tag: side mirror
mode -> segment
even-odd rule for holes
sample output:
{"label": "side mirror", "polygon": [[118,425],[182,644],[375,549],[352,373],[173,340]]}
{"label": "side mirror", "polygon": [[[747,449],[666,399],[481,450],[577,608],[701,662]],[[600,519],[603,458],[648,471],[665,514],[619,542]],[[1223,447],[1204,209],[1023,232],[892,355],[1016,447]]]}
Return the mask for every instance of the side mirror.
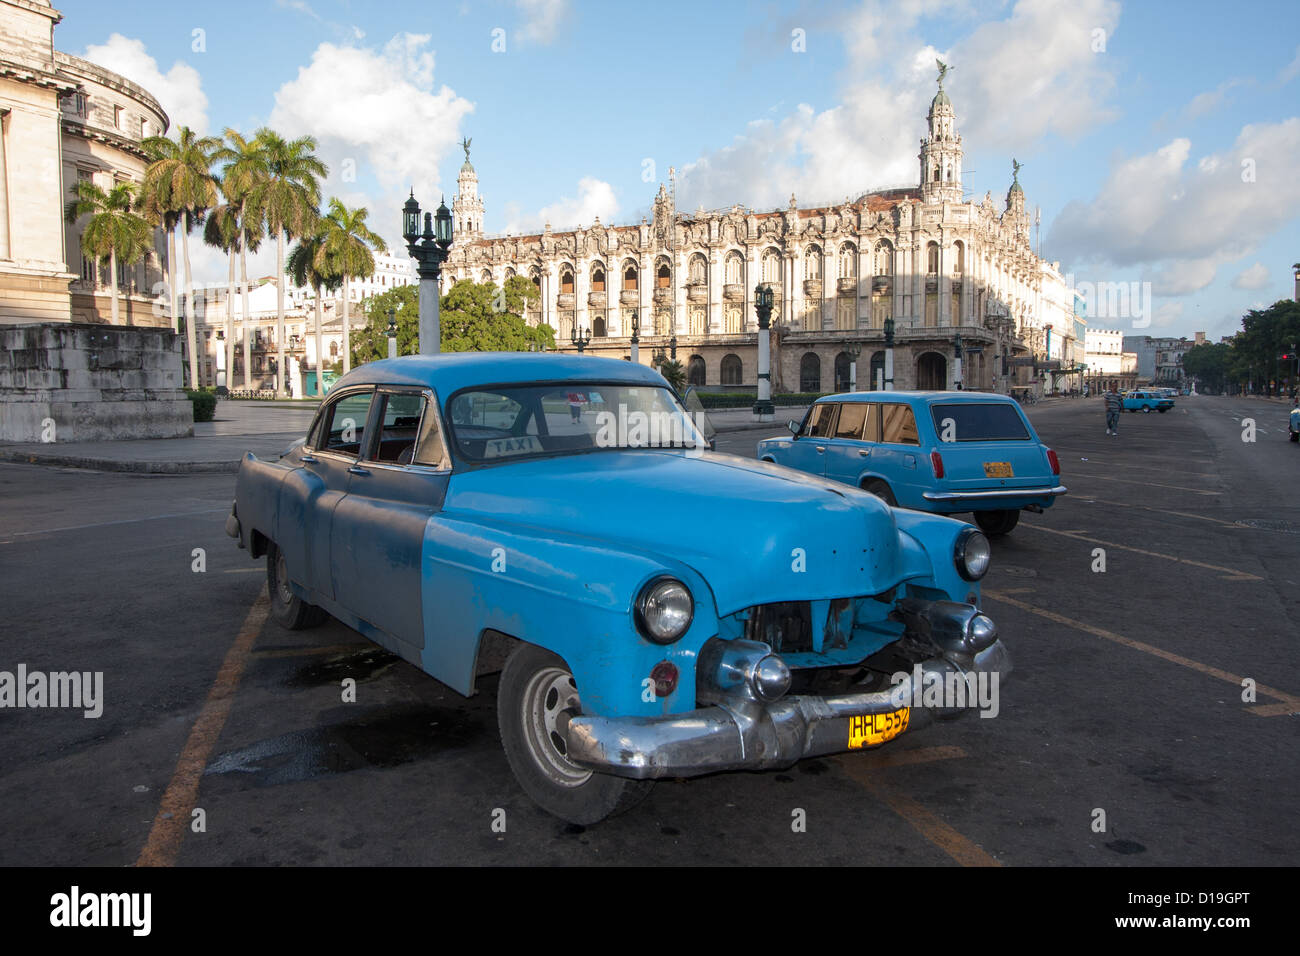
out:
{"label": "side mirror", "polygon": [[788,420],[787,425],[790,432],[796,437],[799,435],[801,424],[796,420]]}

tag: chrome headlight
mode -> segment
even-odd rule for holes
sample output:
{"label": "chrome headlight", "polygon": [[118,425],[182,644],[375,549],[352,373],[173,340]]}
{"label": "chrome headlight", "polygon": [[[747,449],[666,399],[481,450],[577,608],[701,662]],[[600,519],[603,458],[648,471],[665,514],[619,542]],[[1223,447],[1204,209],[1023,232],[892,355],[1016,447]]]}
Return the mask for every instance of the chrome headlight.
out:
{"label": "chrome headlight", "polygon": [[957,537],[954,556],[955,565],[961,577],[969,581],[978,581],[988,572],[991,559],[991,550],[987,539],[984,534],[973,528],[966,528]]}
{"label": "chrome headlight", "polygon": [[752,678],[753,689],[761,700],[769,702],[777,700],[789,690],[792,676],[788,667],[780,657],[774,654],[769,654],[758,661],[754,668]]}
{"label": "chrome headlight", "polygon": [[647,583],[638,597],[635,607],[636,621],[638,628],[645,637],[659,644],[668,644],[677,640],[685,634],[693,620],[693,599],[688,589],[681,581],[668,577],[661,577]]}

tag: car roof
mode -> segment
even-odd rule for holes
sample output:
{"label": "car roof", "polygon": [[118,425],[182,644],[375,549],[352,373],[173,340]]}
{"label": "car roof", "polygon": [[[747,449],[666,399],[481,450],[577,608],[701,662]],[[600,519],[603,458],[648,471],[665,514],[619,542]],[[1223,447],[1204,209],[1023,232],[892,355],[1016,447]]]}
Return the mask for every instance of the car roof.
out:
{"label": "car roof", "polygon": [[433,387],[442,399],[461,389],[478,385],[537,382],[580,381],[654,385],[662,387],[667,384],[659,373],[638,363],[566,353],[494,352],[465,352],[410,356],[373,361],[357,367],[334,383],[332,389],[365,384]]}
{"label": "car roof", "polygon": [[943,402],[941,403],[978,403],[997,402],[1016,403],[1012,397],[996,393],[967,391],[878,391],[843,393],[825,396],[816,401],[820,402],[878,402],[883,401],[904,402],[913,404]]}

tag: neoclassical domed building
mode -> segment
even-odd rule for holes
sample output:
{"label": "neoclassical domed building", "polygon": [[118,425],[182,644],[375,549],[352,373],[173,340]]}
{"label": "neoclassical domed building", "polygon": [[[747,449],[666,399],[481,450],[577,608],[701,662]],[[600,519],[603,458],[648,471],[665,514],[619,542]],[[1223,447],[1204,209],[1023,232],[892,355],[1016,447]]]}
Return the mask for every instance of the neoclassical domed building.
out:
{"label": "neoclassical domed building", "polygon": [[[64,222],[64,208],[78,179],[90,179],[106,189],[121,181],[141,182],[147,162],[141,140],[165,133],[170,121],[157,100],[144,89],[121,76],[86,60],[54,50],[54,29],[63,17],[47,0],[0,0],[0,283],[0,324],[49,323],[109,323],[111,306],[107,269],[81,255],[80,226]],[[119,266],[120,321],[126,325],[170,327],[170,317],[153,288],[163,280],[164,244],[159,231],[154,248],[142,263]]]}
{"label": "neoclassical domed building", "polygon": [[649,217],[637,225],[593,225],[571,231],[488,237],[481,233],[483,204],[467,150],[452,213],[457,233],[445,271],[447,279],[502,282],[514,274],[532,278],[540,290],[540,308],[526,317],[555,327],[560,348],[570,350],[572,329],[591,330],[590,353],[628,358],[633,314],[640,319],[640,361],[647,363],[676,336],[676,357],[686,365],[691,383],[706,386],[756,386],[758,329],[753,299],[756,284],[769,282],[776,294],[771,334],[773,392],[824,392],[848,387],[850,360],[858,353],[858,388],[875,387],[884,366],[885,321],[892,318],[895,330],[894,385],[899,389],[952,387],[960,356],[962,387],[998,391],[1030,383],[1040,363],[1073,361],[1074,299],[1055,265],[1034,254],[1018,163],[1001,210],[987,193],[979,202],[962,199],[962,141],[941,73],[920,144],[918,186],[869,192],[837,205],[801,209],[793,195],[787,208],[762,212],[740,207],[687,214],[675,208],[672,193],[661,184]]}

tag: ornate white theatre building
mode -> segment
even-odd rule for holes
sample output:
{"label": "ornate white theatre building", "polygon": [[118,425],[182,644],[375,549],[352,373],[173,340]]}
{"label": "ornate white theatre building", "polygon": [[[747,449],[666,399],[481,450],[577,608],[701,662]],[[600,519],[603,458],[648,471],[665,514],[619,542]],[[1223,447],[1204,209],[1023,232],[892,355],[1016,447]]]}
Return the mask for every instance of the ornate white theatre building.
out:
{"label": "ornate white theatre building", "polygon": [[884,322],[890,316],[895,322],[894,380],[896,389],[953,387],[959,351],[963,388],[1002,391],[1018,386],[1077,387],[1074,340],[1078,335],[1073,296],[1056,265],[1033,253],[1023,191],[1014,175],[1003,210],[996,210],[990,195],[975,203],[962,200],[962,143],[942,78],[928,114],[928,136],[920,142],[920,187],[870,192],[836,206],[798,208],[793,195],[787,209],[759,213],[741,208],[682,214],[663,185],[654,200],[651,221],[629,226],[593,225],[572,231],[486,237],[482,231],[483,203],[468,152],[453,205],[455,236],[443,281],[503,281],[516,274],[531,278],[540,290],[540,307],[525,318],[555,327],[559,348],[570,350],[572,329],[591,330],[590,354],[629,357],[632,315],[640,318],[640,361],[649,364],[675,333],[677,354],[694,385],[755,387],[757,380],[757,321],[752,298],[758,282],[770,283],[776,294],[771,333],[773,392],[825,392],[848,387],[850,355],[858,349],[858,388],[875,388],[884,366]]}

